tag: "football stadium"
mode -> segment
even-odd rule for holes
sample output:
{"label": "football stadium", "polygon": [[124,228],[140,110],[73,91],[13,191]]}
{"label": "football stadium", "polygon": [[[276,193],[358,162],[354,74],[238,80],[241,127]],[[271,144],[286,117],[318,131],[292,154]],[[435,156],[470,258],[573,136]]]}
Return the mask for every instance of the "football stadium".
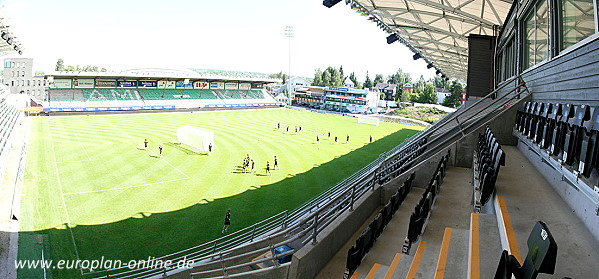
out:
{"label": "football stadium", "polygon": [[[418,121],[371,116],[372,93],[365,89],[331,86],[319,88],[319,94],[274,95],[269,88],[284,81],[271,76],[215,74],[200,71],[145,68],[117,72],[97,71],[52,71],[39,76],[30,75],[30,58],[4,58],[4,79],[0,87],[0,278],[353,278],[596,278],[599,271],[599,45],[598,0],[496,0],[442,1],[324,0],[321,9],[351,9],[388,34],[386,44],[402,44],[441,78],[463,81],[468,85],[459,107],[431,125],[421,126]],[[23,45],[1,18],[0,55],[22,55]],[[297,106],[299,100],[323,106]]]}

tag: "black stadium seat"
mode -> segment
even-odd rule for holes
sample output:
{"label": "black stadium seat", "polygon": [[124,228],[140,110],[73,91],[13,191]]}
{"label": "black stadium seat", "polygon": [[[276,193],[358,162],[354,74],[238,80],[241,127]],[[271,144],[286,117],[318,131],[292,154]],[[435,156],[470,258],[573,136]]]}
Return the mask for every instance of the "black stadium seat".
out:
{"label": "black stadium seat", "polygon": [[511,279],[513,277],[520,279],[533,279],[537,277],[539,273],[554,274],[557,257],[557,245],[546,225],[539,220],[531,232],[527,241],[528,252],[523,264],[521,265],[513,255],[508,255],[507,251],[503,251],[494,279]]}
{"label": "black stadium seat", "polygon": [[550,148],[553,141],[553,135],[558,121],[561,117],[562,113],[562,104],[554,104],[552,110],[548,115],[547,119],[547,123],[544,130],[544,134],[543,138],[541,142],[541,147],[544,149]]}
{"label": "black stadium seat", "polygon": [[543,146],[544,138],[545,138],[548,127],[550,120],[550,115],[552,114],[553,110],[553,104],[551,103],[545,103],[545,108],[543,113],[541,116],[542,121],[536,126],[538,126],[536,135],[534,140],[537,143],[543,148],[547,148]]}
{"label": "black stadium seat", "polygon": [[568,126],[568,130],[566,133],[564,144],[564,150],[563,155],[561,159],[567,165],[571,165],[575,162],[578,163],[581,141],[582,131],[584,123],[585,123],[591,119],[590,108],[588,105],[581,105],[575,107],[575,117],[569,119]]}
{"label": "black stadium seat", "polygon": [[534,102],[534,104],[530,114],[530,118],[529,125],[527,129],[527,134],[526,132],[527,137],[532,138],[534,137],[534,133],[536,132],[536,125],[538,121],[538,117],[540,109],[541,109],[542,103]]}
{"label": "black stadium seat", "polygon": [[548,108],[550,108],[551,104],[549,103],[541,103],[538,110],[536,115],[537,121],[535,127],[536,128],[532,131],[532,135],[531,138],[535,143],[539,143],[541,139],[544,126],[546,119]]}
{"label": "black stadium seat", "polygon": [[599,108],[592,107],[590,108],[591,120],[584,123],[583,128],[581,147],[580,157],[579,162],[578,171],[588,178],[590,175],[592,170],[597,163],[598,142],[599,132]]}
{"label": "black stadium seat", "polygon": [[570,104],[566,104],[562,106],[562,114],[560,118],[556,121],[556,125],[553,131],[552,142],[550,152],[551,150],[551,154],[557,156],[559,159],[562,155],[563,151],[563,147],[565,135],[568,128],[568,123],[569,119],[574,117],[574,107]]}

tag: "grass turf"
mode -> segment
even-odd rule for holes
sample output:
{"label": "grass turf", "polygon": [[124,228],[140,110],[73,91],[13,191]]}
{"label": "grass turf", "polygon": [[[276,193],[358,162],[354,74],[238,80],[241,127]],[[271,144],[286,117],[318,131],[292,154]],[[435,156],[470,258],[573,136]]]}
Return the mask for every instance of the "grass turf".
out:
{"label": "grass turf", "polygon": [[[23,199],[19,259],[30,259],[44,250],[47,259],[117,259],[125,261],[165,255],[220,237],[225,210],[232,208],[232,231],[243,228],[282,211],[294,209],[361,168],[417,131],[417,127],[384,122],[379,126],[359,124],[355,118],[285,109],[272,110],[92,116],[46,117],[34,119],[28,150]],[[176,129],[182,125],[191,125],[212,131],[216,134],[212,155],[176,143]],[[256,173],[242,173],[239,169],[247,153],[256,163]],[[60,278],[75,277],[78,271],[54,270],[52,274]],[[273,168],[273,159],[276,154],[280,168],[265,174],[266,160]],[[34,275],[35,270],[19,270],[19,278]],[[164,147],[163,158],[157,156],[159,143]],[[143,149],[144,138],[150,142],[148,150]],[[295,126],[301,126],[301,131],[296,133]],[[370,135],[375,141],[369,144]],[[351,140],[346,143],[347,134]]]}

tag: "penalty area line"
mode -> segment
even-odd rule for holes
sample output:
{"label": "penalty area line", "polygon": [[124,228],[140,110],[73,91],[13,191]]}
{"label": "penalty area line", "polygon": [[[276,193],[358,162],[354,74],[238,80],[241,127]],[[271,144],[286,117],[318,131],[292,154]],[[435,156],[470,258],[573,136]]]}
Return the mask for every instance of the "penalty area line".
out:
{"label": "penalty area line", "polygon": [[156,155],[153,151],[149,150],[147,151],[153,154],[151,155],[158,158],[159,158],[165,162],[174,169],[183,175],[187,178],[191,178],[189,176],[174,166],[169,162],[166,160],[160,155],[161,156]]}
{"label": "penalty area line", "polygon": [[136,185],[120,187],[107,189],[98,190],[90,191],[73,192],[69,193],[64,193],[64,195],[71,195],[82,194],[95,193],[111,191],[119,190],[123,190],[133,188],[148,186],[155,185],[172,182],[188,179],[190,178],[188,177],[184,178],[182,178],[164,181],[149,183]]}

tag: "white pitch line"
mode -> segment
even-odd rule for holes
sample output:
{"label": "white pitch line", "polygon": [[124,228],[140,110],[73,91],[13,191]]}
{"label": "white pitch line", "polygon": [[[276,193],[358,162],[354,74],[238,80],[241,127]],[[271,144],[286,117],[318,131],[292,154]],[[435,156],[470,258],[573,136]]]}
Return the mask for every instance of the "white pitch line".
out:
{"label": "white pitch line", "polygon": [[91,161],[92,160],[88,153],[87,154],[86,148],[82,145],[81,140],[78,134],[79,133],[75,133],[76,137],[78,138],[78,142],[80,146],[84,151],[84,152],[86,155],[88,159],[88,161]]}
{"label": "white pitch line", "polygon": [[[190,178],[190,177],[174,166],[169,162],[166,160],[161,156],[160,155],[160,159],[167,163],[169,165],[174,169],[178,171],[179,173],[183,174],[186,178]],[[153,151],[149,150],[147,151],[153,154],[151,155],[157,156]]]}
{"label": "white pitch line", "polygon": [[60,161],[56,163],[66,163],[81,162],[87,162],[92,160],[90,159],[86,159],[88,160],[81,160],[65,161]]}
{"label": "white pitch line", "polygon": [[166,183],[182,180],[189,179],[189,177],[185,177],[187,178],[182,178],[164,181],[136,185],[120,187],[107,189],[90,191],[74,192],[69,193],[65,193],[64,195],[68,195],[83,194],[92,193],[105,192],[110,191],[127,189],[141,187]]}
{"label": "white pitch line", "polygon": [[80,260],[77,247],[72,229],[70,218],[64,197],[64,193],[63,188],[61,182],[58,166],[55,153],[55,148],[53,142],[53,138],[51,130],[49,127],[48,131],[50,136],[50,140],[52,148],[52,153],[54,161],[56,174],[57,174],[57,178],[63,206],[67,219],[67,225],[68,225],[71,236],[74,246],[77,260]]}

